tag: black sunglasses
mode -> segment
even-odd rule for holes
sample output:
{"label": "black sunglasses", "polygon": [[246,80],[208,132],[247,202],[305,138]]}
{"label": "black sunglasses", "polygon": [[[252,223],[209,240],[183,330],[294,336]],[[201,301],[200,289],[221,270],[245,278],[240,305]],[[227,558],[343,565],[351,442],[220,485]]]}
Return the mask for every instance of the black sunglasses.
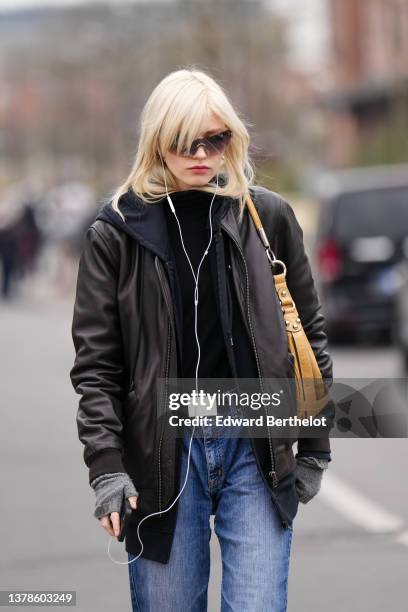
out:
{"label": "black sunglasses", "polygon": [[[182,150],[180,154],[183,156],[194,156],[200,146],[204,146],[207,156],[212,157],[210,156],[221,154],[224,152],[231,139],[232,135],[231,130],[225,130],[225,131],[203,138],[195,139],[192,143],[189,152],[186,148]],[[170,147],[170,151],[177,154],[177,144],[178,140],[177,137]]]}

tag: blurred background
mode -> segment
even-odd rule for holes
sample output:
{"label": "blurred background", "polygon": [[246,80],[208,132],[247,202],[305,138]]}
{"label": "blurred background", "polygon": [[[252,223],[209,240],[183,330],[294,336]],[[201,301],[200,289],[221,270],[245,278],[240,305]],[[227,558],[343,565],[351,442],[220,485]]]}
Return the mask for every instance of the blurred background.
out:
{"label": "blurred background", "polygon": [[[107,535],[92,516],[94,495],[88,484],[75,424],[77,401],[68,376],[74,357],[70,331],[77,270],[83,236],[101,205],[129,173],[137,144],[140,111],[152,88],[170,71],[192,65],[209,71],[223,86],[250,128],[251,154],[257,169],[256,182],[280,193],[292,204],[301,226],[326,318],[335,377],[407,378],[408,361],[408,0],[106,0],[100,3],[77,0],[0,0],[0,304],[2,419],[0,434],[2,461],[0,589],[76,589],[80,610],[130,610],[126,567],[113,565],[106,555]],[[289,591],[289,611],[383,611],[386,605],[403,611],[408,543],[407,441],[401,438],[368,440],[332,440],[333,460],[317,499],[300,509],[295,525]],[[213,563],[209,594],[209,610],[218,610],[222,569],[216,536],[212,535]],[[111,553],[125,561],[122,545],[113,542]]]}

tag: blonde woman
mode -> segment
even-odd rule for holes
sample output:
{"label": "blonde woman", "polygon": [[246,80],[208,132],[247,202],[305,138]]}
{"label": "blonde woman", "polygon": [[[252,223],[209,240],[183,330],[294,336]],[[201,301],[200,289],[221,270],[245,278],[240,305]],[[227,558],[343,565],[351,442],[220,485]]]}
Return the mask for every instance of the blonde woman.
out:
{"label": "blonde woman", "polygon": [[290,205],[277,193],[253,184],[254,174],[248,155],[249,133],[221,86],[205,71],[188,68],[169,73],[154,89],[142,110],[138,148],[131,172],[109,202],[103,205],[85,236],[79,268],[72,331],[77,356],[70,374],[75,391],[81,395],[76,421],[91,485],[97,497],[94,515],[111,536],[119,536],[121,503],[127,498],[133,510],[125,530],[132,610],[201,612],[207,609],[212,514],[222,556],[221,611],[274,612],[286,610],[291,539],[299,501],[306,503],[319,491],[323,472],[331,459],[329,438],[299,438],[295,457],[291,439],[220,435],[212,424],[175,436],[158,416],[156,381],[176,378],[200,379],[279,378],[289,377],[292,367],[283,321],[265,252],[244,203],[249,192],[258,209],[274,253],[286,263],[288,283],[324,378],[332,378],[332,362],[328,352],[325,324],[303,243],[303,234]]}

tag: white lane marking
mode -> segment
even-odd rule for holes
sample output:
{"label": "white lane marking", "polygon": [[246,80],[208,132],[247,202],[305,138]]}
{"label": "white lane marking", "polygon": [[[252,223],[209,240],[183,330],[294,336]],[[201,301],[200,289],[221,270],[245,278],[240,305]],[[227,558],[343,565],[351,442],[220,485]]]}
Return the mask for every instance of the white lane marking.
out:
{"label": "white lane marking", "polygon": [[[406,525],[406,521],[385,509],[356,490],[341,479],[333,474],[326,471],[323,478],[321,488],[318,494],[323,503],[329,506],[352,522],[358,525],[367,531],[374,533],[383,533],[399,531]],[[396,535],[393,539],[402,544],[408,546],[408,530]]]}
{"label": "white lane marking", "polygon": [[396,536],[394,538],[395,541],[406,546],[408,546],[408,531],[405,531]]}

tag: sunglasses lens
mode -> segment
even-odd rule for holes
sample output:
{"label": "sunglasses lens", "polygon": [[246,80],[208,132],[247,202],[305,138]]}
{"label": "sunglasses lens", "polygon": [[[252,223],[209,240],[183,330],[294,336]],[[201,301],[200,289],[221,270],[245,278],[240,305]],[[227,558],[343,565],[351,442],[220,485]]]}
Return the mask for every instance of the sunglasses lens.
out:
{"label": "sunglasses lens", "polygon": [[203,145],[205,147],[207,155],[210,156],[221,154],[224,152],[227,146],[230,141],[232,133],[228,130],[208,137],[204,139],[198,139],[192,143],[192,150],[191,155],[195,155],[196,152],[199,146]]}
{"label": "sunglasses lens", "polygon": [[226,131],[225,132],[211,136],[207,140],[208,145],[207,152],[209,156],[213,155],[222,154],[225,150],[229,142],[230,138],[230,132]]}
{"label": "sunglasses lens", "polygon": [[[231,139],[232,133],[229,129],[225,131],[205,138],[193,140],[190,151],[184,148],[181,152],[181,155],[186,156],[194,156],[200,146],[204,146],[206,150],[207,156],[211,156],[221,154],[224,152]],[[172,144],[169,151],[177,152],[177,139]]]}

